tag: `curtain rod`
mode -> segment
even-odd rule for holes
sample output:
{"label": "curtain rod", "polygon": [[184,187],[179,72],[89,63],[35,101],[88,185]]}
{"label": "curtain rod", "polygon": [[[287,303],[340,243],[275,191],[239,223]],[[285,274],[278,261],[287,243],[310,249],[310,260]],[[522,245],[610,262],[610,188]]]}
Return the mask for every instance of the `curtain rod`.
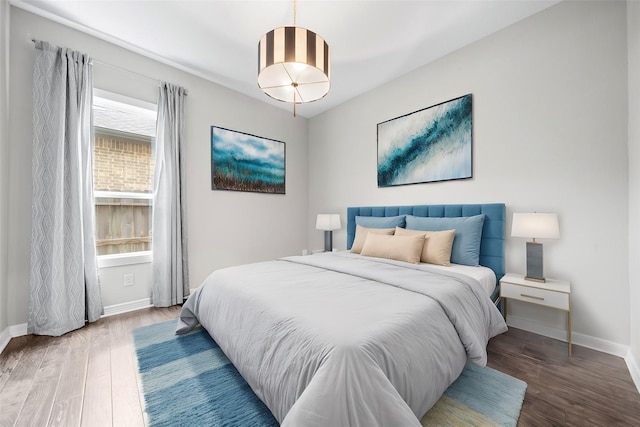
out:
{"label": "curtain rod", "polygon": [[[143,78],[151,81],[155,83],[159,88],[163,82],[159,80],[149,76],[136,72],[132,71],[116,65],[111,64],[98,60],[94,58],[91,58],[91,63],[95,62],[97,64],[102,65],[116,69],[127,73],[139,78]],[[27,36],[30,43],[35,44],[37,40],[32,37],[28,34]],[[188,92],[185,88],[185,94],[189,95]]]}

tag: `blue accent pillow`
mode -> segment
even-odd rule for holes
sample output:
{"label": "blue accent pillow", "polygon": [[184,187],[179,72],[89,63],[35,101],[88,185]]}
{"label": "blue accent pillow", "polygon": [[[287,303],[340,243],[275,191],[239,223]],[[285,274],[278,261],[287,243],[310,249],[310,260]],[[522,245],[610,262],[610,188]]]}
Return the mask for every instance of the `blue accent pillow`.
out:
{"label": "blue accent pillow", "polygon": [[356,224],[366,228],[393,228],[398,227],[405,228],[405,219],[406,215],[398,215],[400,216],[380,217],[360,216],[356,216],[355,219]]}
{"label": "blue accent pillow", "polygon": [[439,231],[455,229],[455,234],[451,254],[451,262],[453,263],[474,266],[479,266],[479,258],[480,246],[485,215],[482,214],[469,217],[418,217],[411,215],[406,215],[406,228],[409,229],[427,231]]}

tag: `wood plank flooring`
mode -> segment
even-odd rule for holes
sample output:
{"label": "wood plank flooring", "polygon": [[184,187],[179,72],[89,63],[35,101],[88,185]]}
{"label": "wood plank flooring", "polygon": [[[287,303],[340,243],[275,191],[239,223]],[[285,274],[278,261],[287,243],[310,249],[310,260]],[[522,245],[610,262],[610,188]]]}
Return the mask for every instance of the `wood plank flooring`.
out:
{"label": "wood plank flooring", "polygon": [[[0,426],[143,426],[144,422],[138,389],[130,331],[139,326],[177,318],[179,306],[165,309],[147,309],[105,318],[86,327],[57,338],[37,336],[14,337],[0,356]],[[567,357],[566,343],[512,328],[508,332],[492,339],[488,345],[489,366],[526,381],[528,386],[518,426],[640,426],[640,396],[631,379],[623,359],[574,345],[572,358]]]}
{"label": "wood plank flooring", "polygon": [[572,345],[572,357],[568,357],[566,343],[510,327],[510,331],[493,338],[488,345],[488,366],[527,382],[528,386],[518,426],[640,426],[640,396],[630,376],[624,359],[579,346]]}
{"label": "wood plank flooring", "polygon": [[83,328],[56,338],[30,335],[12,339],[0,356],[0,426],[85,426],[89,427],[112,426],[145,426],[138,391],[133,346],[129,332],[139,326],[177,318],[180,307],[171,307],[164,309],[146,309],[104,318]]}

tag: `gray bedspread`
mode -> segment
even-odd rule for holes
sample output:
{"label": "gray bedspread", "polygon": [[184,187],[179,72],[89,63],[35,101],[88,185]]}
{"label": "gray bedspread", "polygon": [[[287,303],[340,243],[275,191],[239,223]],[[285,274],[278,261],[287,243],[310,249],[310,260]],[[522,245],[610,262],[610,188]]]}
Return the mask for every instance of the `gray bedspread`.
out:
{"label": "gray bedspread", "polygon": [[458,274],[440,274],[423,265],[415,266],[340,252],[285,258],[278,260],[222,269],[212,273],[188,299],[181,312],[177,333],[186,333],[199,323],[203,325],[276,418],[284,427],[368,426],[420,426],[419,419],[440,397],[444,391],[459,375],[467,361],[486,365],[486,345],[490,337],[506,331],[506,326],[499,312],[475,280]]}

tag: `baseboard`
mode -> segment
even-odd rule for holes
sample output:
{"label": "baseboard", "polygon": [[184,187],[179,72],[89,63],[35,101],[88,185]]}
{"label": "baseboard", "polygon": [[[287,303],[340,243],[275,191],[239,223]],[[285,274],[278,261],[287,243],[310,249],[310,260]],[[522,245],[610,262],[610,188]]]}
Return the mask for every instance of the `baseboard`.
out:
{"label": "baseboard", "polygon": [[23,324],[14,325],[9,327],[9,331],[11,335],[11,337],[17,337],[27,335],[28,327],[27,323],[21,323]]}
{"label": "baseboard", "polygon": [[12,337],[16,337],[23,336],[27,334],[27,323],[22,323],[24,324],[13,325],[6,328],[0,335],[0,354],[2,353],[8,344]]}
{"label": "baseboard", "polygon": [[5,349],[9,342],[12,337],[9,331],[10,327],[6,327],[0,334],[0,355],[4,349]]}
{"label": "baseboard", "polygon": [[[627,356],[629,350],[628,346],[583,334],[572,332],[572,343],[578,345],[617,356],[623,358]],[[567,330],[552,327],[531,321],[527,319],[509,314],[507,324],[515,328],[520,329],[562,341],[567,342]]]}
{"label": "baseboard", "polygon": [[[151,305],[149,298],[104,307],[104,313],[103,317],[111,316],[137,310],[150,307]],[[0,354],[2,353],[8,344],[11,338],[27,335],[27,323],[22,323],[24,324],[13,325],[6,328],[0,334]]]}
{"label": "baseboard", "polygon": [[640,366],[637,361],[630,348],[625,358],[626,363],[630,372],[632,379],[638,390],[640,393]]}
{"label": "baseboard", "polygon": [[124,313],[141,309],[151,307],[150,297],[143,299],[104,307],[104,313],[103,317],[111,316]]}

